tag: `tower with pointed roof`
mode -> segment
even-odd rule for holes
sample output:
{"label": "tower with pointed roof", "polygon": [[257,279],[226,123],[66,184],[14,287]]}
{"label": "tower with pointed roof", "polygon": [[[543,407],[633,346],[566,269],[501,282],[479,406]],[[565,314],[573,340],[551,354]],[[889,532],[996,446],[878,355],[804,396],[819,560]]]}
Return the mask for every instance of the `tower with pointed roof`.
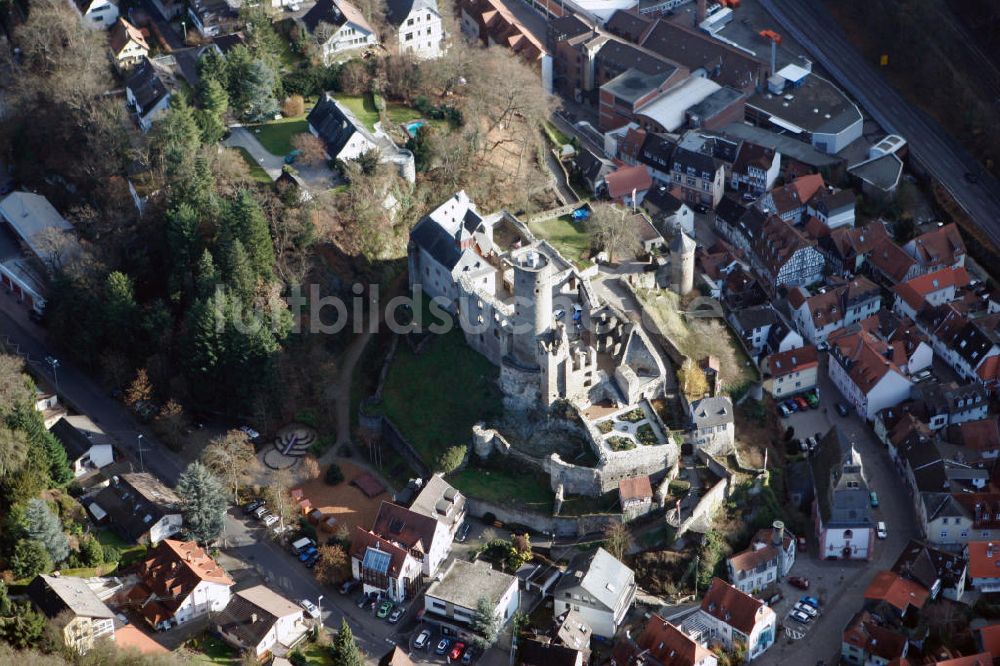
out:
{"label": "tower with pointed roof", "polygon": [[690,292],[694,286],[694,272],[696,244],[694,240],[679,229],[671,242],[669,249],[670,253],[671,279],[670,288],[682,296]]}

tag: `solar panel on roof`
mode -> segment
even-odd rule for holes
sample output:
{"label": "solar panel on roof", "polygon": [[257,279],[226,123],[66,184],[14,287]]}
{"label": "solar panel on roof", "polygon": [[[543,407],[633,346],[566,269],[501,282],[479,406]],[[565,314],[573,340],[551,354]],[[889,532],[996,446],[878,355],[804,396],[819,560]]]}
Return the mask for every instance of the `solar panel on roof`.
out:
{"label": "solar panel on roof", "polygon": [[364,569],[370,570],[382,574],[387,574],[391,557],[388,553],[371,548],[367,548],[362,565]]}

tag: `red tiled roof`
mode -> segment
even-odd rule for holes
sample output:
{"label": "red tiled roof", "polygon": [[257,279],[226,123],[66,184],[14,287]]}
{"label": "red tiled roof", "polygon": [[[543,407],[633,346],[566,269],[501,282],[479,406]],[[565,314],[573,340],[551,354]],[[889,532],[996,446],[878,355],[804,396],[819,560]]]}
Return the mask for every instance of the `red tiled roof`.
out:
{"label": "red tiled roof", "polygon": [[853,618],[844,631],[843,642],[863,650],[868,653],[886,660],[901,658],[908,641],[906,637],[888,628],[878,625],[867,611],[862,611]]}
{"label": "red tiled roof", "polygon": [[963,422],[957,426],[962,444],[981,451],[987,451],[1000,449],[1000,423],[996,417],[979,420]]}
{"label": "red tiled roof", "polygon": [[407,551],[395,544],[359,526],[355,526],[354,536],[351,542],[351,557],[363,561],[366,551],[369,547],[388,553],[391,558],[387,573],[388,577],[397,578],[402,572],[407,555]]}
{"label": "red tiled roof", "polygon": [[904,373],[889,356],[892,352],[891,348],[862,327],[852,327],[841,329],[830,335],[828,341],[845,368],[849,377],[862,393],[867,394],[888,372],[894,372],[905,378]]}
{"label": "red tiled roof", "polygon": [[652,498],[653,494],[652,487],[648,476],[641,476],[623,479],[619,483],[619,493],[621,501],[633,499],[639,499]]}
{"label": "red tiled roof", "polygon": [[684,633],[678,628],[658,615],[654,613],[646,624],[637,641],[637,647],[639,651],[647,651],[650,656],[663,666],[695,666],[712,653]]}
{"label": "red tiled roof", "polygon": [[881,571],[875,577],[866,590],[864,596],[865,600],[874,600],[883,601],[904,612],[910,605],[919,610],[923,607],[929,596],[929,592],[918,584],[902,577],[891,571]]}
{"label": "red tiled roof", "polygon": [[703,598],[701,604],[701,610],[726,623],[748,636],[751,634],[759,616],[763,613],[772,612],[763,602],[744,593],[728,583],[718,578],[713,578],[710,588]]}
{"label": "red tiled roof", "polygon": [[773,377],[783,376],[812,367],[818,366],[818,353],[814,346],[809,345],[802,347],[770,355],[766,360],[768,372]]}
{"label": "red tiled roof", "polygon": [[952,223],[927,232],[907,243],[907,248],[918,262],[925,266],[945,265],[949,266],[955,264],[961,256],[966,255],[966,248],[956,223]]}
{"label": "red tiled roof", "polygon": [[387,501],[383,501],[373,525],[372,532],[409,550],[415,550],[422,553],[426,553],[430,551],[438,523],[433,517],[422,515]]}
{"label": "red tiled roof", "polygon": [[118,648],[133,648],[144,654],[154,654],[169,653],[168,649],[140,630],[131,624],[121,627],[115,631],[115,643]]}
{"label": "red tiled roof", "polygon": [[913,309],[918,310],[928,296],[938,291],[953,287],[960,288],[969,285],[969,275],[964,267],[955,269],[949,267],[917,277],[894,286],[894,291]]}
{"label": "red tiled roof", "polygon": [[109,32],[109,43],[112,51],[117,57],[130,41],[134,41],[145,50],[149,52],[149,47],[144,36],[140,30],[120,16],[118,20]]}
{"label": "red tiled roof", "polygon": [[995,542],[983,541],[971,541],[967,543],[968,553],[968,574],[970,578],[1000,578],[1000,541]]}
{"label": "red tiled roof", "polygon": [[785,221],[773,214],[766,221],[754,246],[754,252],[760,260],[775,277],[783,265],[793,257],[798,250],[812,246],[811,242],[789,222]]}
{"label": "red tiled roof", "polygon": [[622,141],[619,151],[621,155],[629,157],[634,161],[637,157],[640,149],[646,137],[646,131],[638,128],[629,128]]}
{"label": "red tiled roof", "polygon": [[815,174],[797,177],[793,182],[772,191],[772,198],[776,209],[779,214],[784,213],[799,207],[804,207],[807,203],[824,184],[823,175]]}
{"label": "red tiled roof", "polygon": [[980,634],[982,646],[985,650],[995,657],[1000,657],[1000,623],[988,625],[978,628]]}
{"label": "red tiled roof", "polygon": [[605,180],[607,184],[609,197],[613,199],[620,199],[627,196],[631,196],[633,191],[640,192],[648,190],[652,185],[652,179],[646,166],[638,165],[622,167],[606,176]]}
{"label": "red tiled roof", "polygon": [[804,226],[805,234],[810,238],[814,240],[830,235],[831,231],[827,225],[815,217],[810,217]]}
{"label": "red tiled roof", "polygon": [[141,612],[154,625],[170,617],[191,592],[203,581],[229,586],[235,585],[233,581],[224,570],[193,541],[185,542],[167,539],[160,542],[147,558],[139,564],[138,575],[141,582],[130,594],[135,600],[152,598],[156,600],[144,605]]}
{"label": "red tiled roof", "polygon": [[886,238],[871,251],[868,260],[876,268],[894,282],[901,282],[914,265],[916,261],[891,240]]}

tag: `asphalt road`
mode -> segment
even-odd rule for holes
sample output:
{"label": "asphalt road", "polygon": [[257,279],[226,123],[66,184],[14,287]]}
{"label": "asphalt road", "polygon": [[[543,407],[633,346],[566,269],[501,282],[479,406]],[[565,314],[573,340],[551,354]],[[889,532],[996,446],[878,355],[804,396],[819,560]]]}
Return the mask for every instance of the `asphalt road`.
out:
{"label": "asphalt road", "polygon": [[[922,111],[909,104],[854,47],[821,2],[804,2],[800,0],[760,0],[763,7],[773,15],[785,32],[808,49],[813,56],[876,120],[887,131],[899,134],[909,141],[910,155],[944,186],[996,246],[1000,248],[1000,183],[938,123]],[[966,172],[978,177],[977,184],[966,181]]]}
{"label": "asphalt road", "polygon": [[[809,625],[806,638],[791,642],[782,634],[768,651],[754,662],[763,666],[783,664],[810,665],[822,660],[829,664],[839,663],[842,631],[850,620],[863,606],[865,590],[877,572],[891,568],[909,540],[919,536],[911,499],[886,449],[875,436],[871,428],[853,411],[846,417],[839,417],[833,406],[843,398],[829,379],[824,358],[821,364],[819,385],[823,408],[796,413],[781,422],[794,427],[796,438],[804,438],[817,432],[825,434],[832,427],[836,427],[848,436],[860,454],[869,487],[877,492],[880,506],[873,510],[875,520],[887,522],[888,539],[876,540],[873,558],[867,562],[819,560],[815,551],[815,539],[811,539],[809,552],[799,553],[791,573],[811,580],[810,593],[819,597],[823,605],[821,616]],[[786,584],[783,588],[788,600],[793,600],[802,594]],[[785,612],[790,603],[781,608]]]}

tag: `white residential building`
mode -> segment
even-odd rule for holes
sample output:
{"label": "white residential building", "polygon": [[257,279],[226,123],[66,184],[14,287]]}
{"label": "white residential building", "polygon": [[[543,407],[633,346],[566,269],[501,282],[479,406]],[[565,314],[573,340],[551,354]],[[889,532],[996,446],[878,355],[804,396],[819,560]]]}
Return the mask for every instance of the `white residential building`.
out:
{"label": "white residential building", "polygon": [[727,559],[727,567],[731,583],[742,592],[752,594],[759,592],[786,576],[794,564],[796,553],[795,536],[785,530],[783,523],[776,521],[773,527],[760,530],[754,535],[748,548],[741,552],[733,555]]}
{"label": "white residential building", "polygon": [[96,641],[103,639],[115,641],[114,613],[88,586],[86,579],[55,575],[37,575],[27,588],[28,597],[49,620],[63,619],[58,625],[64,644],[82,655],[92,649]]}
{"label": "white residential building", "polygon": [[727,396],[705,397],[691,403],[692,438],[696,447],[703,449],[711,453],[729,453],[735,445],[734,411],[731,399]]}
{"label": "white residential building", "polygon": [[109,30],[119,18],[119,8],[117,2],[110,0],[68,0],[73,7],[80,14],[83,25],[89,29],[100,30]]}
{"label": "white residential building", "polygon": [[234,593],[226,608],[213,619],[216,629],[225,641],[242,652],[246,650],[259,659],[270,653],[284,653],[306,638],[310,628],[304,616],[302,607],[285,598],[262,584]]}
{"label": "white residential building", "polygon": [[700,609],[682,623],[682,630],[700,643],[719,644],[726,650],[730,650],[737,644],[745,644],[747,651],[747,660],[751,661],[761,655],[774,643],[776,636],[777,617],[774,611],[765,604],[718,578],[714,578],[708,591],[702,599]]}
{"label": "white residential building", "polygon": [[879,312],[881,301],[879,287],[863,276],[857,278],[846,284],[811,296],[804,289],[798,288],[789,291],[788,301],[792,311],[793,322],[803,337],[812,344],[817,345],[826,341],[831,333],[861,321]]}
{"label": "white residential building", "polygon": [[372,532],[395,545],[405,549],[413,557],[421,561],[422,571],[425,576],[434,576],[451,551],[453,536],[446,523],[392,503],[383,501],[372,528]]}
{"label": "white residential building", "polygon": [[413,598],[419,587],[423,570],[423,562],[406,548],[356,525],[351,544],[351,553],[352,575],[354,579],[362,581],[364,593],[377,593],[397,603]]}
{"label": "white residential building", "polygon": [[494,610],[494,616],[499,626],[503,627],[513,618],[520,604],[520,594],[517,577],[493,569],[489,563],[484,561],[469,562],[455,558],[441,577],[434,581],[426,591],[424,605],[425,612],[424,621],[447,629],[467,641],[474,635],[474,619],[481,599],[485,599]]}
{"label": "white residential building", "polygon": [[387,0],[387,22],[395,29],[397,42],[396,48],[400,54],[408,54],[421,59],[438,58],[442,53],[442,43],[444,39],[443,23],[436,0]]}
{"label": "white residential building", "polygon": [[632,605],[637,589],[634,572],[600,546],[594,553],[579,556],[574,560],[556,586],[553,593],[555,617],[570,610],[580,613],[592,628],[595,635],[610,638],[614,636]]}
{"label": "white residential building", "polygon": [[301,19],[309,33],[320,43],[320,49],[325,64],[329,65],[341,54],[378,44],[378,37],[359,9],[345,0],[319,0]]}
{"label": "white residential building", "polygon": [[113,447],[113,439],[108,436],[86,416],[67,416],[60,419],[50,428],[50,432],[58,439],[67,452],[67,456],[74,470],[74,476],[79,477],[107,466],[114,462]]}
{"label": "white residential building", "polygon": [[828,367],[829,377],[847,399],[864,419],[871,420],[882,409],[899,404],[910,397],[912,382],[900,368],[892,361],[889,346],[864,329],[839,331],[830,338],[830,353]]}
{"label": "white residential building", "polygon": [[184,623],[211,613],[222,611],[229,603],[234,582],[222,567],[209,556],[194,541],[184,542],[167,539],[163,541],[139,564],[137,572],[138,583],[129,591],[128,598],[151,626],[156,629]]}

